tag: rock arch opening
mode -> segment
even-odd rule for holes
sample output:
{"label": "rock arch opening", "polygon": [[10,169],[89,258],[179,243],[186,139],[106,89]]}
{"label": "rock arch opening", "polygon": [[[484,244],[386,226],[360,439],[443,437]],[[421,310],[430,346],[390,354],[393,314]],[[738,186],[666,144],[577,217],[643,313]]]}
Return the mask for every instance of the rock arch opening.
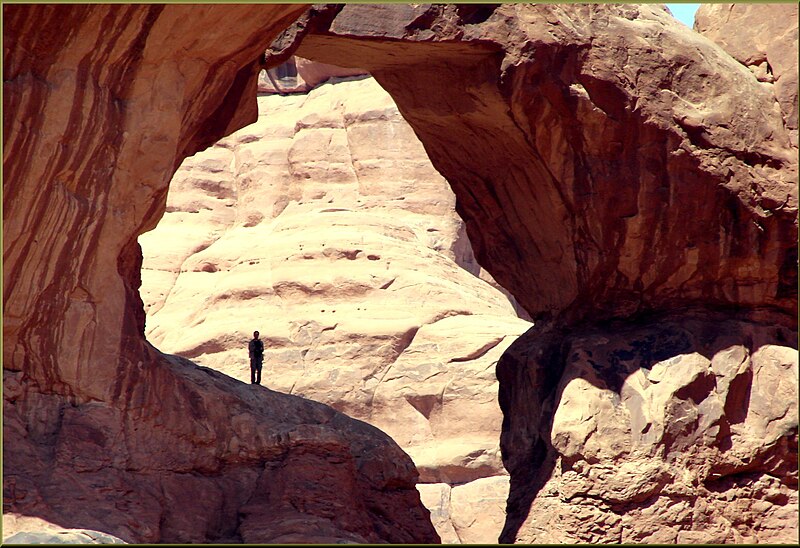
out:
{"label": "rock arch opening", "polygon": [[518,318],[512,305],[475,262],[448,183],[432,168],[423,148],[389,97],[366,72],[292,58],[259,77],[259,120],[186,160],[173,177],[164,217],[157,228],[139,238],[144,252],[141,292],[147,313],[146,336],[156,347],[220,371],[246,383],[251,380],[245,344],[255,328],[267,343],[262,384],[274,390],[319,401],[387,432],[411,457],[420,473],[419,488],[443,542],[496,542],[502,528],[509,481],[498,451],[501,422],[494,366],[505,348],[532,324]]}
{"label": "rock arch opening", "polygon": [[[315,9],[276,42],[276,60],[291,52],[322,61],[344,58],[367,68],[391,95],[426,147],[435,166],[451,183],[479,258],[537,319],[537,327],[515,343],[500,366],[504,461],[512,476],[507,522],[500,541],[547,542],[697,538],[709,534],[677,520],[647,525],[649,512],[660,515],[671,503],[685,458],[706,463],[692,480],[703,485],[685,502],[700,508],[722,538],[769,538],[762,520],[751,526],[729,525],[713,501],[718,484],[732,493],[747,486],[737,483],[737,451],[751,452],[760,464],[745,483],[780,477],[780,503],[795,499],[793,469],[798,412],[792,401],[797,342],[775,334],[772,324],[796,331],[796,295],[788,298],[781,273],[795,269],[794,237],[768,250],[785,233],[796,234],[796,220],[774,213],[769,187],[793,204],[797,194],[785,177],[796,173],[796,162],[790,159],[796,124],[789,110],[778,117],[774,96],[730,96],[722,82],[751,87],[760,78],[695,35],[672,27],[662,11],[628,6],[612,15],[592,7],[575,8],[568,17],[560,7],[543,7],[528,19],[528,7],[505,7],[481,12],[482,28],[458,19],[457,10],[448,6],[390,8],[345,6]],[[761,410],[781,433],[755,437],[773,440],[756,449],[738,418],[737,405],[759,407],[758,398],[731,404],[746,393],[772,393],[780,385],[787,387],[773,411]],[[654,361],[652,341],[685,337],[687,344]],[[602,326],[621,325],[632,339],[614,348]],[[503,25],[503,42],[525,43],[522,49],[498,47],[488,30],[493,23]],[[706,62],[687,62],[680,51],[688,44],[707,52]],[[715,369],[737,355],[748,364],[742,372]],[[797,530],[796,521],[778,518],[776,539]],[[633,491],[625,474],[636,468],[650,470]],[[601,46],[596,38],[606,31],[583,23],[601,24],[616,36]],[[748,133],[760,125],[764,157]],[[629,72],[631,61],[650,70],[647,79]],[[777,385],[762,366],[780,362]],[[614,468],[602,489],[595,484],[604,467]],[[527,21],[528,28],[504,26],[513,16]],[[606,524],[597,535],[581,524],[588,521]],[[605,442],[593,442],[591,425],[604,432]],[[679,378],[662,384],[664,367]],[[772,454],[781,454],[779,471],[771,469]],[[648,415],[644,408],[661,408],[664,417]],[[778,179],[759,179],[762,167]],[[536,39],[521,39],[538,24]],[[765,189],[746,198],[746,187]],[[616,517],[621,510],[641,523]],[[730,120],[721,126],[711,111]],[[713,167],[738,164],[731,172]],[[760,119],[738,117],[746,111]],[[563,496],[575,500],[562,508]],[[591,46],[580,37],[592,35]]]}

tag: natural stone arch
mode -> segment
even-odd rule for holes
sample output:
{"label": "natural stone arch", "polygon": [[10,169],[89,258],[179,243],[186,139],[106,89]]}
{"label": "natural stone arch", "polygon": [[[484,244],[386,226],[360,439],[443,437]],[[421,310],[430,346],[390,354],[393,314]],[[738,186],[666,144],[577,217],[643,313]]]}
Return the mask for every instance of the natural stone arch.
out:
{"label": "natural stone arch", "polygon": [[130,542],[436,542],[438,538],[414,487],[416,471],[407,456],[382,432],[316,403],[272,392],[255,395],[231,379],[178,358],[164,355],[145,342],[143,309],[138,294],[141,253],[135,239],[160,219],[170,178],[182,159],[254,119],[259,57],[268,43],[306,8],[302,5],[200,6],[15,6],[4,6],[4,100],[4,381],[5,497],[9,511],[46,520],[61,527],[103,530]]}
{"label": "natural stone arch", "polygon": [[[752,74],[705,39],[682,30],[659,7],[506,6],[482,11],[478,24],[456,6],[394,8],[349,6],[319,9],[275,44],[276,61],[290,51],[324,62],[353,63],[368,69],[391,95],[424,144],[433,163],[452,185],[479,261],[537,318],[537,326],[511,346],[498,366],[501,405],[505,415],[502,440],[505,464],[512,478],[503,542],[593,542],[622,538],[629,542],[653,537],[646,514],[637,514],[635,497],[644,496],[655,509],[663,506],[661,479],[643,483],[643,494],[596,499],[614,508],[607,516],[590,514],[578,504],[555,509],[535,497],[549,483],[550,492],[565,486],[552,479],[566,439],[580,436],[561,420],[558,433],[550,427],[566,387],[562,374],[589,376],[599,392],[632,393],[629,382],[667,355],[680,362],[682,355],[698,356],[697,371],[720,361],[731,348],[756,362],[780,346],[782,368],[796,367],[796,255],[796,190],[790,182],[797,172],[791,140],[769,91],[760,88]],[[725,405],[732,417],[722,416],[718,442],[687,458],[710,459],[703,482],[714,488],[741,466],[726,452],[731,443],[750,444],[724,430],[737,422],[734,385],[744,381],[723,377],[708,405]],[[753,472],[782,477],[784,494],[792,492],[792,440],[798,431],[790,396],[770,420],[788,416],[776,445],[755,450],[756,460],[770,461],[774,451],[788,469],[777,472],[760,463]],[[625,343],[588,344],[608,325],[627,333],[646,351],[630,353]],[[634,358],[613,372],[592,371],[582,353]],[[581,523],[611,516],[604,533],[583,532]],[[641,521],[623,531],[612,515],[621,511]],[[576,536],[536,536],[535,532],[560,527],[576,531]],[[670,478],[661,457],[640,461]],[[530,516],[575,514],[559,524]],[[707,392],[690,384],[680,390],[702,400]],[[652,343],[677,337],[682,345],[660,349]],[[573,474],[570,459],[583,459],[584,449],[559,462]],[[673,524],[664,519],[661,535],[677,534]],[[490,29],[494,21],[508,33],[495,39]],[[661,437],[667,456],[674,431]],[[646,441],[637,451],[653,451]],[[704,519],[716,520],[713,508]]]}
{"label": "natural stone arch", "polygon": [[761,88],[752,73],[701,36],[688,32],[661,8],[646,6],[516,6],[485,8],[476,24],[473,13],[456,6],[352,6],[323,8],[285,33],[274,46],[277,61],[293,50],[310,59],[359,66],[370,71],[393,98],[426,147],[433,164],[452,184],[479,260],[536,318],[559,316],[569,323],[587,318],[626,317],[639,312],[691,304],[773,306],[793,314],[796,309],[793,258],[796,165],[788,135],[770,93]]}
{"label": "natural stone arch", "polygon": [[[796,189],[796,161],[771,100],[749,73],[704,39],[680,37],[669,17],[657,8],[626,6],[505,6],[495,9],[380,7],[374,27],[365,28],[356,7],[322,9],[300,46],[302,56],[321,59],[342,50],[377,77],[418,132],[436,166],[452,183],[481,262],[534,315],[568,323],[687,305],[776,308],[782,324],[796,327]],[[379,438],[384,452],[396,451],[390,441],[319,408],[275,397],[270,401],[301,416],[293,437],[268,440],[269,428],[259,429],[235,455],[227,422],[233,406],[246,416],[264,418],[262,410],[226,382],[159,353],[143,341],[142,308],[137,294],[140,254],[134,241],[162,215],[168,178],[183,158],[235,129],[251,115],[255,69],[262,46],[303,12],[304,6],[4,6],[4,93],[4,378],[7,405],[41,412],[42,428],[14,415],[6,423],[22,439],[33,432],[48,450],[39,463],[25,461],[37,444],[18,445],[6,464],[40,474],[62,432],[101,432],[62,456],[62,464],[109,447],[113,437],[137,440],[150,451],[115,454],[110,467],[121,475],[155,460],[161,470],[213,472],[221,461],[245,473],[273,451],[286,451],[347,430],[337,442],[344,455],[361,452],[355,490],[374,507],[387,508],[413,486],[411,471],[384,468],[372,443]],[[127,529],[119,512],[86,506],[92,525],[101,517],[114,522],[130,539],[172,539],[177,516],[148,516],[138,530]],[[375,512],[369,524],[346,525],[357,539],[432,540],[431,529],[396,530]],[[201,450],[176,443],[187,432],[167,429],[148,437],[136,427],[184,419],[189,408],[194,415],[190,436],[203,442]],[[416,63],[433,84],[423,96],[404,95]],[[483,165],[472,151],[486,149],[487,136],[507,157],[496,165]],[[693,106],[712,99],[732,117],[727,123]],[[701,196],[703,207],[687,199],[668,200],[668,216],[655,206],[664,187],[669,197]],[[440,88],[444,74],[466,84],[461,99]],[[623,54],[631,48],[650,75],[627,70]],[[613,203],[595,198],[618,189],[620,180],[636,182]],[[197,529],[209,538],[232,533],[223,526],[203,522]],[[411,500],[404,524],[419,525],[422,514]],[[644,169],[630,148],[646,142]],[[336,527],[325,524],[319,538],[338,538]],[[496,25],[508,25],[509,38],[492,38]],[[545,128],[559,128],[564,140],[544,135]],[[244,504],[224,489],[219,499]],[[664,45],[675,46],[674,55],[662,56]],[[610,138],[588,139],[595,132],[607,132]],[[442,131],[461,121],[459,132]],[[256,532],[249,538],[276,538]],[[216,398],[230,390],[232,400]]]}

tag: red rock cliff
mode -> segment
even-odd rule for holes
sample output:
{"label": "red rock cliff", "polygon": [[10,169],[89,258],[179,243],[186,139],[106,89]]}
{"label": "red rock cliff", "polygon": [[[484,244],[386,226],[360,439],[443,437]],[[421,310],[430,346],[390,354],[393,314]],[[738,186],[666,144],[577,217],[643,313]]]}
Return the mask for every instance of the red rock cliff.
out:
{"label": "red rock cliff", "polygon": [[438,542],[414,485],[417,474],[409,458],[384,433],[320,404],[248,386],[179,358],[163,355],[144,341],[144,311],[138,293],[141,257],[136,237],[157,223],[164,210],[169,179],[182,159],[256,118],[256,85],[259,55],[274,36],[302,12],[305,6],[101,6],[5,5],[4,9],[4,513],[42,518],[61,527],[97,529],[131,542]]}

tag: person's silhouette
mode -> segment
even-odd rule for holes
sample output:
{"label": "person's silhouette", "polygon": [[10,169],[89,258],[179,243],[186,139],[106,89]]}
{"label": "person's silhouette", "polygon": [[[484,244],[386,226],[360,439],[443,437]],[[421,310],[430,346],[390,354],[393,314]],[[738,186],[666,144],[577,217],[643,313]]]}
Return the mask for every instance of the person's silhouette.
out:
{"label": "person's silhouette", "polygon": [[249,341],[248,347],[250,360],[251,376],[251,384],[260,384],[263,359],[264,346],[262,341],[259,338],[259,332],[255,331],[253,334],[253,339]]}

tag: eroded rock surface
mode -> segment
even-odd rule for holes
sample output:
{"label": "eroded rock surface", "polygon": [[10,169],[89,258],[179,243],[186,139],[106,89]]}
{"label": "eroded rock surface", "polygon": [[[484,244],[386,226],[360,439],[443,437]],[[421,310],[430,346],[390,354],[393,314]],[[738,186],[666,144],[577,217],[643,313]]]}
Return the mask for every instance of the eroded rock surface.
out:
{"label": "eroded rock surface", "polygon": [[[321,508],[299,491],[283,490],[276,508],[313,509],[316,537],[436,540],[417,497],[411,463],[391,440],[324,407],[271,394],[249,399],[248,387],[151,350],[144,340],[144,310],[137,293],[141,255],[135,240],[163,214],[169,177],[184,158],[254,119],[257,63],[262,47],[301,13],[303,6],[4,6],[4,376],[6,413],[5,498],[13,510],[64,518],[63,491],[81,492],[80,527],[97,530],[100,517],[116,525],[121,539],[181,539],[184,530],[214,538],[231,532],[218,523],[191,521],[231,513],[222,502],[207,512],[161,515],[154,508],[172,508],[199,473],[201,486],[187,492],[205,492],[206,474],[221,473],[219,496],[188,499],[236,502],[241,482],[251,486],[262,462],[282,443],[231,433],[232,410],[243,409],[242,426],[285,423],[298,430],[275,485],[298,477],[317,488],[319,479],[301,464],[320,465],[319,454],[337,453],[331,474],[355,464],[356,473],[340,479],[350,488],[328,485],[331,503]],[[547,328],[559,333],[550,360],[534,355],[528,379],[546,363],[542,389],[558,387],[564,362],[556,354],[572,345],[563,332],[675,311],[679,327],[695,308],[716,334],[727,313],[745,339],[733,342],[753,356],[767,346],[797,348],[788,336],[755,347],[745,336],[760,324],[755,312],[769,312],[771,326],[797,331],[797,155],[773,90],[721,48],[683,27],[657,6],[508,4],[500,6],[325,6],[279,40],[276,64],[295,50],[303,58],[367,69],[395,100],[437,168],[451,184],[479,261]],[[734,475],[719,493],[752,510],[752,523],[713,521],[701,507],[709,499],[700,488],[690,526],[678,527],[687,540],[703,540],[698,524],[708,517],[715,535],[780,539],[796,522],[777,520],[771,535],[756,515],[781,513],[793,475],[782,472],[795,458],[790,427],[782,425],[772,453],[759,451],[753,480]],[[556,462],[555,440],[540,430],[558,406],[538,406],[547,394],[505,409],[504,458],[512,474],[505,540],[534,537],[534,528],[518,527],[549,478],[519,469],[519,462]],[[297,538],[293,518],[257,501],[252,514],[286,516],[272,531],[259,532],[266,519],[242,520],[237,539]],[[575,535],[617,538],[616,517],[599,506],[606,520],[584,520]],[[366,512],[340,511],[336,494],[358,492]],[[245,439],[246,464],[238,465],[233,438]],[[628,516],[643,511],[646,501],[620,509]],[[177,485],[148,496],[147,485]],[[684,517],[662,517],[665,532]],[[696,334],[698,347],[712,343],[714,337]],[[145,482],[148,469],[160,480]]]}
{"label": "eroded rock surface", "polygon": [[[565,331],[539,326],[516,341],[500,361],[501,401],[509,425],[503,435],[504,458],[513,479],[508,518],[502,539],[526,543],[588,543],[613,541],[623,543],[791,543],[798,533],[797,504],[798,365],[796,332],[780,326],[780,319],[767,315],[739,316],[731,312],[687,311],[666,316]],[[528,407],[529,414],[515,412]]]}
{"label": "eroded rock surface", "polygon": [[796,315],[796,264],[797,158],[772,92],[719,47],[678,22],[656,5],[508,5],[494,6],[331,6],[314,10],[273,45],[275,64],[292,52],[309,59],[363,67],[389,92],[425,147],[435,168],[450,182],[478,260],[535,317],[554,317],[569,323],[588,318],[625,317],[640,311],[696,304],[709,305],[775,306]]}
{"label": "eroded rock surface", "polygon": [[509,476],[488,476],[461,485],[453,485],[445,483],[425,484],[418,484],[418,488],[421,493],[423,502],[431,512],[431,519],[444,544],[484,544],[497,542],[498,532],[502,530],[504,524],[506,503],[509,490]]}
{"label": "eroded rock surface", "polygon": [[[156,355],[136,368],[137,386],[129,395],[131,407],[125,410],[102,402],[70,403],[55,395],[30,390],[20,372],[4,372],[4,411],[5,455],[4,501],[13,512],[41,517],[55,523],[110,532],[128,542],[306,542],[375,542],[388,538],[433,541],[437,538],[414,487],[417,474],[412,462],[389,437],[372,427],[343,415],[324,405],[246,385],[182,359]],[[154,412],[152,400],[165,403]],[[169,367],[156,367],[165,360]]]}
{"label": "eroded rock surface", "polygon": [[182,159],[254,119],[259,54],[275,34],[302,12],[304,6],[103,6],[5,5],[4,9],[4,345],[4,511],[40,518],[63,527],[103,531],[129,542],[437,542],[438,538],[415,488],[417,473],[411,460],[387,435],[324,405],[254,387],[183,360],[158,353],[144,339],[144,311],[138,294],[141,254],[135,238],[158,221],[164,210],[168,181]]}
{"label": "eroded rock surface", "polygon": [[798,74],[797,52],[798,48],[798,4],[743,4],[702,4],[698,9],[695,19],[695,30],[718,44],[733,57],[751,70],[758,80],[772,88],[781,110],[794,146],[798,145],[798,106],[797,102]]}
{"label": "eroded rock surface", "polygon": [[83,529],[65,529],[57,525],[38,518],[11,513],[3,512],[3,544],[126,544],[120,539],[102,532]]}
{"label": "eroded rock surface", "polygon": [[[273,389],[320,401],[386,431],[415,461],[422,482],[453,493],[453,501],[469,491],[479,512],[455,501],[445,514],[440,535],[455,528],[466,542],[496,542],[502,526],[508,483],[498,447],[502,417],[497,401],[496,362],[509,344],[532,324],[517,318],[509,299],[475,274],[481,274],[454,208],[455,197],[444,179],[432,168],[421,145],[386,93],[370,77],[324,85],[303,96],[259,98],[260,120],[185,161],[172,180],[166,213],[157,229],[140,237],[144,255],[142,275],[148,339],[162,350],[184,356],[250,383],[247,341],[257,328],[266,344],[263,384]],[[469,482],[494,477],[477,490]]]}

